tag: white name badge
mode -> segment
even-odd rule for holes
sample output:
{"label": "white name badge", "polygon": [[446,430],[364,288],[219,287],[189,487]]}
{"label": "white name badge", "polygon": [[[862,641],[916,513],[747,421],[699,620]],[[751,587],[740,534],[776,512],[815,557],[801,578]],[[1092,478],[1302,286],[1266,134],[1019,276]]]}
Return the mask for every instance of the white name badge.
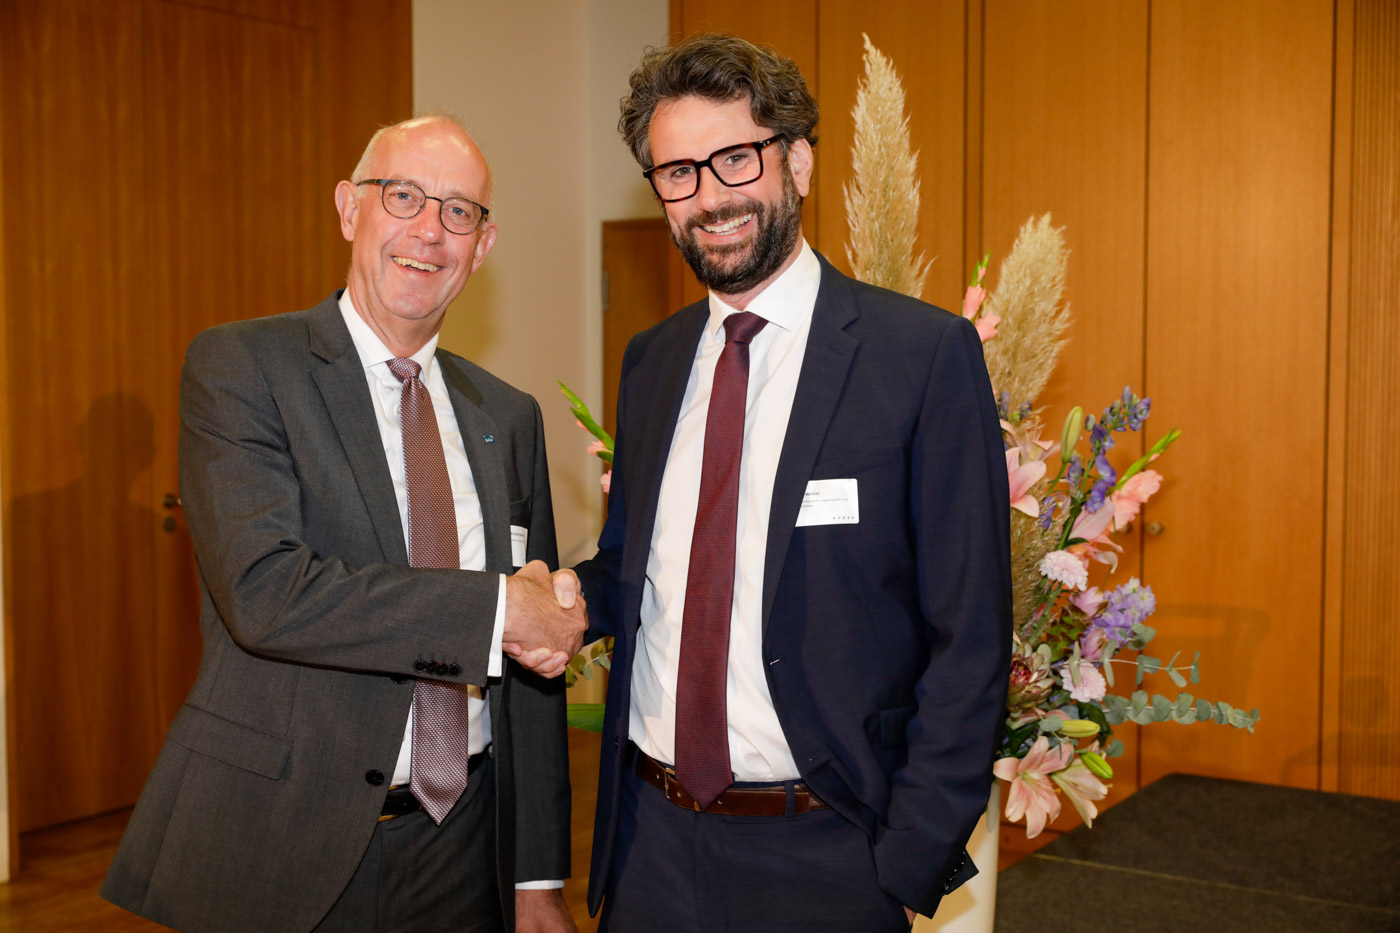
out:
{"label": "white name badge", "polygon": [[510,525],[511,537],[512,565],[516,567],[522,567],[526,564],[527,546],[527,530],[524,526]]}
{"label": "white name badge", "polygon": [[808,481],[795,527],[836,524],[855,524],[859,522],[857,482],[854,478]]}

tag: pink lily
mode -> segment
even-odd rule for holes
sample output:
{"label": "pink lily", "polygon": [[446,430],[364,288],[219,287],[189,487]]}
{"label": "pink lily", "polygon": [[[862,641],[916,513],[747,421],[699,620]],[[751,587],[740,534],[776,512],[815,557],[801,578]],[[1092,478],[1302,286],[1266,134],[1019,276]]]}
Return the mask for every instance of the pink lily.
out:
{"label": "pink lily", "polygon": [[609,470],[600,477],[600,484],[605,494],[610,492],[611,470]]}
{"label": "pink lily", "polygon": [[1051,750],[1046,736],[1040,736],[1024,758],[1004,757],[994,764],[994,775],[1010,784],[1005,813],[1008,819],[1014,822],[1026,817],[1027,838],[1033,838],[1040,834],[1047,822],[1058,817],[1061,806],[1050,778],[1053,773],[1064,769],[1073,754],[1073,748],[1067,744],[1062,744]]}
{"label": "pink lily", "polygon": [[1029,490],[1045,475],[1047,468],[1045,462],[1038,460],[1031,460],[1023,464],[1019,462],[1021,451],[1019,447],[1013,447],[1005,451],[1006,463],[1010,488],[1011,507],[1033,518],[1039,517],[1039,504],[1035,497],[1029,494]]}
{"label": "pink lily", "polygon": [[996,329],[1001,319],[999,315],[984,313],[979,316],[978,312],[987,295],[986,290],[980,286],[971,286],[966,291],[961,315],[974,323],[980,339],[984,343],[996,336]]}
{"label": "pink lily", "polygon": [[1143,504],[1159,490],[1162,480],[1162,475],[1152,470],[1144,470],[1129,479],[1119,490],[1112,494],[1112,500],[1114,512],[1113,525],[1114,529],[1121,529],[1136,518]]}
{"label": "pink lily", "polygon": [[[1050,776],[1053,782],[1062,790],[1088,826],[1092,826],[1093,819],[1099,814],[1094,801],[1105,799],[1108,788],[1097,776],[1093,774],[1078,756],[1074,756],[1074,761],[1066,768]],[[1098,746],[1096,742],[1090,751],[1096,751]]]}

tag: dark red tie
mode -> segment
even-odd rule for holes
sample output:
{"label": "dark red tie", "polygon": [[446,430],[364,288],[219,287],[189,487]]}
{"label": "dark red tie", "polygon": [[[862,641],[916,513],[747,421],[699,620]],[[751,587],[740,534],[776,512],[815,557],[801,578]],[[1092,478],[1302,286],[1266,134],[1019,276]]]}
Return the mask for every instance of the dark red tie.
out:
{"label": "dark red tie", "polygon": [[[453,498],[440,436],[429,391],[420,377],[420,366],[411,359],[395,358],[388,365],[402,385],[401,416],[409,521],[410,566],[437,568],[460,568],[460,551]],[[414,686],[411,768],[411,790],[434,822],[440,824],[467,786],[469,760],[468,737],[468,692],[465,685],[418,679]]]}
{"label": "dark red tie", "polygon": [[732,782],[728,743],[726,695],[727,658],[734,583],[739,480],[749,365],[749,343],[768,322],[749,312],[740,312],[725,318],[726,343],[717,362],[707,417],[699,496],[691,549],[684,608],[676,703],[675,762],[677,780],[702,808],[710,805]]}

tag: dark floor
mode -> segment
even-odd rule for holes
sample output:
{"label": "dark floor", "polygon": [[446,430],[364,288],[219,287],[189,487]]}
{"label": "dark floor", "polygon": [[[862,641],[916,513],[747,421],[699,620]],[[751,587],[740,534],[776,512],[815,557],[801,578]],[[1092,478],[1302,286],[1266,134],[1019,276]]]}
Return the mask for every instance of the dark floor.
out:
{"label": "dark floor", "polygon": [[1078,828],[999,874],[996,931],[1041,933],[1195,931],[1202,933],[1400,932],[1400,802],[1184,775],[1169,775],[1100,816],[1093,829]]}

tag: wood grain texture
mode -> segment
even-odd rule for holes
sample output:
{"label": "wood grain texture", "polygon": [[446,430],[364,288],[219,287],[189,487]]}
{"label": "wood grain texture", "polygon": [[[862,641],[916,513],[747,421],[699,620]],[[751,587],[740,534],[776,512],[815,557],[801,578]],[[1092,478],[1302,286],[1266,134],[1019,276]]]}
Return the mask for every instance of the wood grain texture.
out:
{"label": "wood grain texture", "polygon": [[[1219,725],[1157,726],[1142,734],[1142,783],[1176,770],[1313,788],[1318,786],[1318,660],[1320,652],[1331,138],[1332,4],[1323,0],[1241,0],[1235,3],[1182,2],[1152,5],[1146,362],[1146,387],[1156,402],[1147,434],[1154,439],[1174,425],[1185,432],[1170,458],[1164,490],[1145,510],[1145,519],[1162,523],[1166,532],[1148,541],[1142,568],[1158,595],[1156,656],[1202,651],[1202,680],[1191,693],[1264,712],[1255,737]],[[1149,688],[1175,694],[1167,682]]]}
{"label": "wood grain texture", "polygon": [[962,4],[932,4],[910,0],[862,6],[836,0],[823,0],[818,9],[821,104],[818,186],[819,199],[825,206],[814,241],[833,264],[849,275],[847,252],[849,236],[843,189],[851,177],[852,115],[858,85],[864,78],[862,32],[893,62],[905,89],[911,144],[918,156],[921,203],[916,250],[934,261],[922,298],[947,309],[959,308],[968,271],[963,267],[962,224],[965,196],[964,94],[960,93],[965,71],[965,18]]}
{"label": "wood grain texture", "polygon": [[[335,181],[348,174],[374,127],[406,117],[412,102],[410,54],[380,45],[347,59],[348,32],[379,16],[408,22],[408,4],[303,0],[299,3],[62,0],[48,5],[3,0],[4,81],[20,91],[3,97],[5,224],[11,273],[5,284],[6,318],[9,428],[4,437],[7,508],[12,541],[6,555],[15,638],[17,805],[21,831],[132,803],[192,679],[200,650],[194,558],[180,513],[160,504],[176,487],[176,389],[185,347],[193,334],[217,322],[309,307],[342,282],[349,252],[338,230],[332,197]],[[63,218],[65,236],[38,235],[44,223]]]}
{"label": "wood grain texture", "polygon": [[1351,193],[1346,431],[1345,534],[1342,593],[1343,619],[1339,721],[1339,791],[1400,799],[1400,667],[1395,662],[1395,634],[1400,623],[1394,592],[1400,549],[1394,530],[1400,522],[1400,491],[1393,480],[1394,465],[1400,458],[1400,429],[1393,412],[1400,395],[1400,237],[1400,81],[1400,7],[1385,0],[1360,0],[1356,3]]}
{"label": "wood grain texture", "polygon": [[1323,564],[1323,643],[1321,667],[1319,789],[1330,792],[1339,790],[1341,778],[1340,742],[1343,629],[1347,432],[1349,292],[1351,214],[1352,102],[1354,90],[1355,0],[1338,0],[1336,10],[1333,100],[1331,253],[1329,271],[1330,304],[1328,355],[1327,446]]}

